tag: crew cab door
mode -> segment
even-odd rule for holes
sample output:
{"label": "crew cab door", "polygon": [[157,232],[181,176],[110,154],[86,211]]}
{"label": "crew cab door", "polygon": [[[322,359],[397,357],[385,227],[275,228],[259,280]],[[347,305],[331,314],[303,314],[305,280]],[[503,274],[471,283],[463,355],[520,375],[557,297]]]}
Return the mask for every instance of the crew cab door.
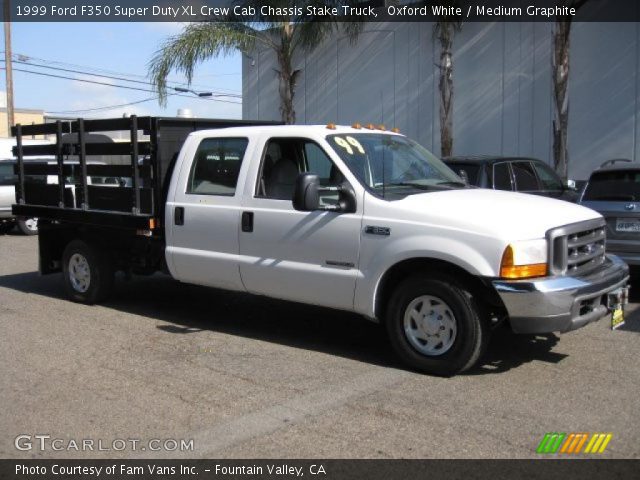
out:
{"label": "crew cab door", "polygon": [[[243,164],[250,151],[249,139],[241,137],[211,137],[193,143],[187,151],[175,184],[172,188],[173,198],[168,201],[165,218],[168,233],[166,257],[169,268],[174,277],[185,282],[234,290],[243,290],[239,272],[238,256],[239,252],[238,235],[240,225],[241,189],[238,185],[243,185]],[[185,160],[193,157],[192,163]]]}
{"label": "crew cab door", "polygon": [[[296,178],[302,172],[318,173],[322,185],[337,185],[345,179],[319,144],[307,138],[264,138],[265,145],[261,160],[249,174],[254,181],[248,183],[242,210],[243,220],[240,234],[241,276],[246,289],[250,292],[285,299],[348,310],[352,309],[357,272],[362,212],[362,193],[358,198],[357,213],[342,213],[323,211],[304,212],[293,209],[292,198]],[[321,197],[321,202],[337,204],[337,192]]]}

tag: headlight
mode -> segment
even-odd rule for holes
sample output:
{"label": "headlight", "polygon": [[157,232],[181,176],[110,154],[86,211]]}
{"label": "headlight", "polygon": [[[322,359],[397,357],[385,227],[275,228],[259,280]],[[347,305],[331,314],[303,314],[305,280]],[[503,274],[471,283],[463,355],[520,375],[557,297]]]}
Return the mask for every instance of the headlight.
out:
{"label": "headlight", "polygon": [[512,243],[507,246],[503,254],[500,269],[500,276],[503,278],[515,279],[537,277],[546,275],[547,271],[548,251],[546,239],[536,239],[538,240],[521,241]]}

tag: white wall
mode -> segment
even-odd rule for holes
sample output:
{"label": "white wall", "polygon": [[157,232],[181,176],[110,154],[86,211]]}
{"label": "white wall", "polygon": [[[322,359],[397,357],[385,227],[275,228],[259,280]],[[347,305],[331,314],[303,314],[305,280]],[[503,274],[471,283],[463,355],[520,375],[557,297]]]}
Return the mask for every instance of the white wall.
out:
{"label": "white wall", "polygon": [[[395,126],[433,151],[439,154],[438,87],[437,51],[430,23],[369,23],[354,46],[342,35],[336,35],[310,54],[298,56],[297,67],[301,69],[295,101],[298,123],[382,123],[389,127]],[[454,46],[454,153],[458,155],[477,155],[488,154],[533,156],[551,162],[552,83],[550,78],[552,35],[552,23],[466,23],[456,38]],[[575,23],[572,30],[570,96],[570,177],[585,179],[591,170],[607,159],[624,157],[634,159],[640,154],[638,89],[640,85],[640,25],[636,23]],[[275,59],[270,51],[261,51],[243,59],[243,119],[280,119]]]}

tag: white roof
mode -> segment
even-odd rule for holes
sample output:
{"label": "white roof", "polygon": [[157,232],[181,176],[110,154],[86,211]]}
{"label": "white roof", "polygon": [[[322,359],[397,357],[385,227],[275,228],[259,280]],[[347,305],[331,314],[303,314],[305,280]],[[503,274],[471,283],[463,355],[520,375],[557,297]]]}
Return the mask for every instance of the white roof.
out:
{"label": "white roof", "polygon": [[191,134],[191,136],[201,137],[220,136],[255,136],[262,135],[285,136],[295,136],[324,137],[328,135],[339,133],[346,134],[371,133],[397,135],[396,133],[386,130],[361,128],[355,129],[350,126],[336,125],[335,128],[328,128],[327,125],[263,125],[261,126],[244,126],[205,130],[199,130]]}

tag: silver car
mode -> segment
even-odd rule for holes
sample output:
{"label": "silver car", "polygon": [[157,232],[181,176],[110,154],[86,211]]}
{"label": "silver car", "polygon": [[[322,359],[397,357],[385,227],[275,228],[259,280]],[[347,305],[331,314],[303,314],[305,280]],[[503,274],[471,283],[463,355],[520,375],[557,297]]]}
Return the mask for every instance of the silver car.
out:
{"label": "silver car", "polygon": [[23,234],[30,235],[38,234],[37,219],[33,218],[14,217],[11,211],[11,207],[15,202],[15,186],[16,178],[14,171],[15,160],[10,159],[6,160],[0,160],[0,234],[8,232],[16,225]]}
{"label": "silver car", "polygon": [[606,246],[607,252],[620,256],[628,265],[640,265],[640,164],[629,160],[620,159],[606,162],[591,174],[580,199],[579,203],[597,211],[605,217],[607,225],[607,234]]}

